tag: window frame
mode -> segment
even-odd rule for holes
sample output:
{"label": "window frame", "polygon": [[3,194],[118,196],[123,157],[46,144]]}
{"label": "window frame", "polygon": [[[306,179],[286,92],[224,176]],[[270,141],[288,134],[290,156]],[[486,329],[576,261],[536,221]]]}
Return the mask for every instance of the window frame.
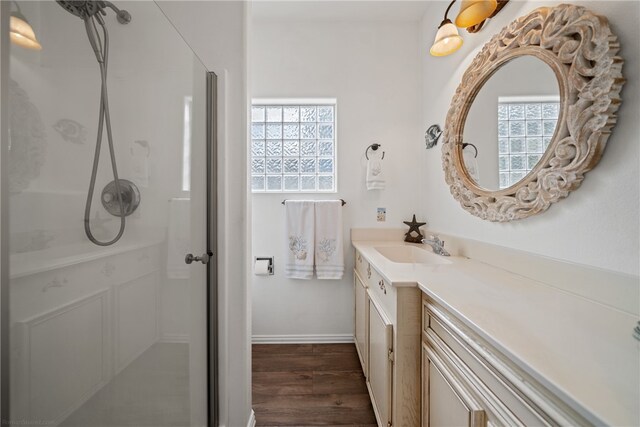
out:
{"label": "window frame", "polygon": [[[333,162],[333,189],[329,190],[322,190],[318,189],[310,190],[290,190],[284,189],[284,179],[282,189],[278,190],[268,190],[265,182],[265,190],[253,190],[251,182],[253,176],[252,165],[253,155],[251,151],[251,143],[253,140],[251,133],[251,127],[254,123],[251,116],[251,110],[249,114],[249,154],[248,158],[249,180],[249,186],[251,194],[334,194],[338,192],[338,131],[338,113],[337,98],[253,98],[251,101],[251,108],[263,106],[280,106],[284,107],[289,106],[329,106],[333,107],[333,154],[332,158]],[[314,173],[317,187],[317,177],[321,176],[317,170]],[[315,160],[320,158],[316,151]],[[284,171],[279,174],[284,178],[285,174]],[[315,139],[320,142],[320,137]],[[268,174],[264,173],[265,179]],[[298,141],[303,140],[298,137]],[[284,137],[280,140],[284,141]]]}

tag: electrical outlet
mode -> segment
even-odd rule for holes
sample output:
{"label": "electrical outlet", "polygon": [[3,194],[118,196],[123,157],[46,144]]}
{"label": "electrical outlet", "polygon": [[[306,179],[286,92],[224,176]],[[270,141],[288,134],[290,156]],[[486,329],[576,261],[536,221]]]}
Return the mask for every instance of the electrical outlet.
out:
{"label": "electrical outlet", "polygon": [[380,222],[385,222],[386,220],[386,208],[377,208],[377,221]]}

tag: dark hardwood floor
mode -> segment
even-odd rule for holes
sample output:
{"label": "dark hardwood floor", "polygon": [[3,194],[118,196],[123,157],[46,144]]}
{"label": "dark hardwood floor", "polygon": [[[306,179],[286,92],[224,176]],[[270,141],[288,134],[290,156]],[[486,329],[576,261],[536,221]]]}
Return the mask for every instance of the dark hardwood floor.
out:
{"label": "dark hardwood floor", "polygon": [[349,426],[376,427],[376,422],[363,375],[354,344],[299,344],[279,345],[252,345],[253,390],[252,395],[257,426]]}

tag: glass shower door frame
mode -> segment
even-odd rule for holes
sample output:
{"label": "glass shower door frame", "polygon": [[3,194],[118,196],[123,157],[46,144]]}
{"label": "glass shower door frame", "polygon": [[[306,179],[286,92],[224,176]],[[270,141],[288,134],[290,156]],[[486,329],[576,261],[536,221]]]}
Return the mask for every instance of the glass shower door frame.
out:
{"label": "glass shower door frame", "polygon": [[207,72],[207,103],[206,107],[207,121],[207,163],[206,172],[207,236],[206,240],[207,252],[211,257],[207,267],[207,365],[208,423],[209,427],[217,427],[219,422],[218,357],[218,288],[217,223],[217,213],[218,209],[217,196],[217,134],[218,130],[217,117],[217,77],[215,73]]}
{"label": "glass shower door frame", "polygon": [[[9,193],[7,164],[8,160],[8,118],[7,109],[8,105],[9,47],[9,31],[0,31],[0,338],[0,423],[4,423],[9,414],[9,399],[10,387],[9,378],[10,372],[9,363],[10,353],[7,339],[9,335],[9,274],[8,270],[9,264],[9,223],[8,218],[9,204]],[[9,28],[10,2],[0,1],[0,28],[5,29]]]}

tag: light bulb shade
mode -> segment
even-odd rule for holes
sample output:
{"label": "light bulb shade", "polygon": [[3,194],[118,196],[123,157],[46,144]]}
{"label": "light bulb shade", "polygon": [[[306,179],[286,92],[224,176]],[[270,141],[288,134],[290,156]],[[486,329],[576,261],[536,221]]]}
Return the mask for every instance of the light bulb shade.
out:
{"label": "light bulb shade", "polygon": [[497,0],[463,0],[460,9],[460,11],[455,20],[456,27],[464,28],[471,27],[480,23],[490,17],[497,7]]}
{"label": "light bulb shade", "polygon": [[463,45],[463,39],[458,33],[456,26],[450,21],[446,20],[439,28],[436,34],[434,43],[430,49],[430,54],[434,56],[446,56],[458,50]]}
{"label": "light bulb shade", "polygon": [[10,40],[15,44],[28,49],[37,50],[41,50],[42,48],[36,37],[32,28],[23,16],[17,13],[12,13],[10,17]]}

